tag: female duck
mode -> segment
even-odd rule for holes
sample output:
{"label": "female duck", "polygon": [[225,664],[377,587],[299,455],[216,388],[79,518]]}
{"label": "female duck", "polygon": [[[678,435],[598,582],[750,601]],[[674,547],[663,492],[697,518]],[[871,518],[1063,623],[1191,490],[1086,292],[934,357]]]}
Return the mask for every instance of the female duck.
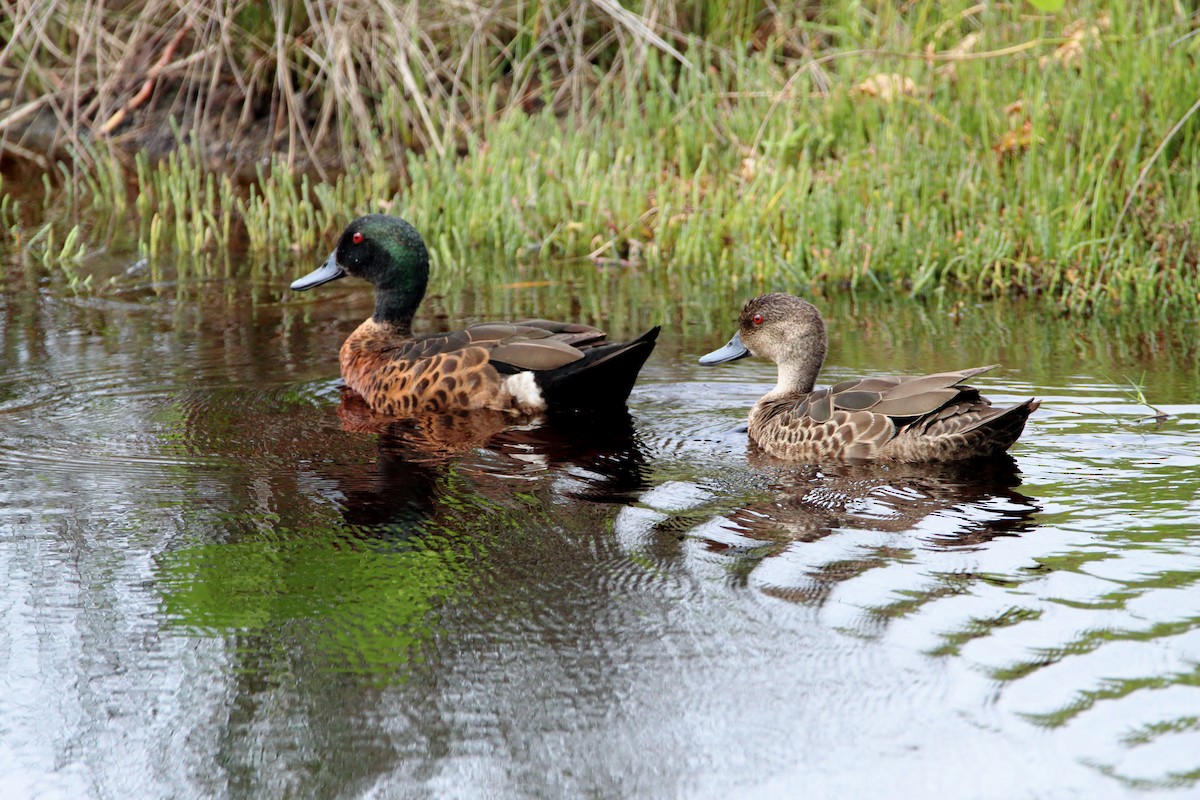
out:
{"label": "female duck", "polygon": [[778,458],[807,462],[837,459],[872,459],[910,462],[953,461],[1001,454],[1018,439],[1030,414],[1040,406],[1034,398],[1009,408],[997,409],[973,387],[962,382],[995,367],[991,366],[915,377],[878,377],[845,381],[828,388],[813,388],[827,351],[826,327],[818,310],[808,302],[787,294],[767,294],[749,301],[741,312],[738,330],[727,345],[699,359],[701,364],[710,365],[735,360],[752,354],[769,358],[778,364],[778,385],[758,401],[749,416],[749,436],[761,449]]}
{"label": "female duck", "polygon": [[451,412],[489,409],[526,417],[548,412],[593,412],[622,408],[640,370],[654,347],[658,326],[629,342],[608,343],[604,332],[588,325],[540,320],[475,325],[456,332],[413,336],[412,319],[426,291],[429,269],[427,250],[417,230],[400,218],[370,214],[354,220],[343,233],[335,250],[320,268],[291,284],[292,290],[306,290],[351,274],[375,285],[375,312],[348,337],[340,351],[341,372],[346,385],[360,395],[375,413],[386,416],[407,416],[427,412]]}

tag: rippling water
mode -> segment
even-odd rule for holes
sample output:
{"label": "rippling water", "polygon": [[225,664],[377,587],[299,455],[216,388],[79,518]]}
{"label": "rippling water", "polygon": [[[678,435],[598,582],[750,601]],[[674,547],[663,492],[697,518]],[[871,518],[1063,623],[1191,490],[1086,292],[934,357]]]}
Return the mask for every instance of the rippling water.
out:
{"label": "rippling water", "polygon": [[1045,398],[1010,459],[979,467],[784,466],[752,455],[738,424],[773,376],[764,362],[700,368],[694,358],[728,338],[736,308],[707,301],[637,303],[646,288],[588,288],[588,301],[534,283],[434,299],[448,325],[489,315],[585,315],[598,304],[623,335],[660,320],[669,326],[631,399],[629,420],[603,429],[510,429],[481,445],[477,419],[358,433],[337,384],[336,347],[371,304],[349,285],[295,305],[279,286],[244,280],[119,288],[86,298],[8,280],[0,311],[0,765],[5,797],[251,796],[382,797],[746,796],[1047,797],[1200,793],[1200,383],[1195,319],[1167,325],[1061,320],[1030,306],[933,307],[823,299],[833,323],[827,382],[871,371],[912,372],[1003,362],[978,382],[996,401]]}

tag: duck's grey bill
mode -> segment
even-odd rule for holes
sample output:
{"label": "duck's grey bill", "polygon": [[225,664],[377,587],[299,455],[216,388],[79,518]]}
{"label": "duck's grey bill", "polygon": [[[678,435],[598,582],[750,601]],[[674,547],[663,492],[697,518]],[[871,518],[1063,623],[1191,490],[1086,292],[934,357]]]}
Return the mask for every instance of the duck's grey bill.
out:
{"label": "duck's grey bill", "polygon": [[736,333],[726,345],[700,358],[698,363],[708,366],[737,360],[752,355],[740,338],[740,333]]}
{"label": "duck's grey bill", "polygon": [[320,267],[309,274],[292,282],[291,289],[295,291],[303,291],[344,277],[348,273],[337,263],[336,253],[330,255],[326,262]]}

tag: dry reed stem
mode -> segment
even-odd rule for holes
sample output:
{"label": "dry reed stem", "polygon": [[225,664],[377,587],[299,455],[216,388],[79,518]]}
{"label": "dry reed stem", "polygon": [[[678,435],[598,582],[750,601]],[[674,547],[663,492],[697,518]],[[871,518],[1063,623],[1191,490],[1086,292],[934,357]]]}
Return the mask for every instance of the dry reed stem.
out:
{"label": "dry reed stem", "polygon": [[[94,0],[0,0],[0,14],[14,21],[0,52],[0,74],[12,69],[18,78],[9,85],[15,105],[0,116],[0,133],[25,125],[38,112],[50,110],[60,128],[57,136],[81,148],[84,131],[111,138],[141,110],[175,113],[184,128],[214,141],[251,140],[268,150],[280,149],[293,167],[302,156],[319,168],[335,152],[343,164],[386,138],[398,158],[397,141],[429,148],[441,156],[488,121],[490,97],[496,97],[499,111],[547,98],[552,107],[581,109],[589,96],[622,80],[639,80],[650,52],[662,53],[684,70],[695,72],[698,65],[670,41],[687,39],[677,28],[673,2],[648,0],[637,13],[614,0],[548,0],[544,2],[453,2],[435,6],[416,0],[271,1],[263,6],[251,0],[148,0],[135,10]],[[594,65],[616,46],[616,67],[598,75]],[[395,116],[381,121],[379,107],[395,109]],[[160,41],[165,30],[174,32],[166,46]]]}
{"label": "dry reed stem", "polygon": [[192,29],[192,23],[189,18],[165,47],[159,58],[149,70],[141,88],[127,103],[98,128],[99,135],[108,135],[123,122],[128,113],[142,105],[145,101],[149,99],[158,77],[171,60],[175,51],[184,38]]}
{"label": "dry reed stem", "polygon": [[1125,200],[1110,233],[1101,266],[1101,273],[1107,270],[1112,246],[1121,225],[1127,215],[1133,201],[1150,171],[1168,144],[1184,127],[1188,121],[1200,108],[1199,98],[1176,122],[1161,140],[1152,154],[1140,171],[1134,183],[1128,192]]}

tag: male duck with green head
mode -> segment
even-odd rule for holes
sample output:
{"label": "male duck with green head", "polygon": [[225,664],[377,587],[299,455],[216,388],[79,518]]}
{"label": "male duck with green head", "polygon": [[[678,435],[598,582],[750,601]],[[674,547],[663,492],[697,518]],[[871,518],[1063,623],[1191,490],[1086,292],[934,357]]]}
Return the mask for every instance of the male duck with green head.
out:
{"label": "male duck with green head", "polygon": [[375,287],[375,311],[346,340],[340,350],[341,373],[347,386],[361,396],[376,414],[398,417],[420,414],[490,409],[525,418],[545,413],[597,413],[622,408],[660,330],[657,326],[629,342],[609,343],[604,331],[588,325],[532,319],[509,323],[483,323],[450,333],[413,335],[412,320],[426,290],[429,274],[428,252],[418,232],[402,218],[371,214],[354,220],[344,231],[333,253],[321,267],[290,285],[298,292],[350,275],[369,281]]}

